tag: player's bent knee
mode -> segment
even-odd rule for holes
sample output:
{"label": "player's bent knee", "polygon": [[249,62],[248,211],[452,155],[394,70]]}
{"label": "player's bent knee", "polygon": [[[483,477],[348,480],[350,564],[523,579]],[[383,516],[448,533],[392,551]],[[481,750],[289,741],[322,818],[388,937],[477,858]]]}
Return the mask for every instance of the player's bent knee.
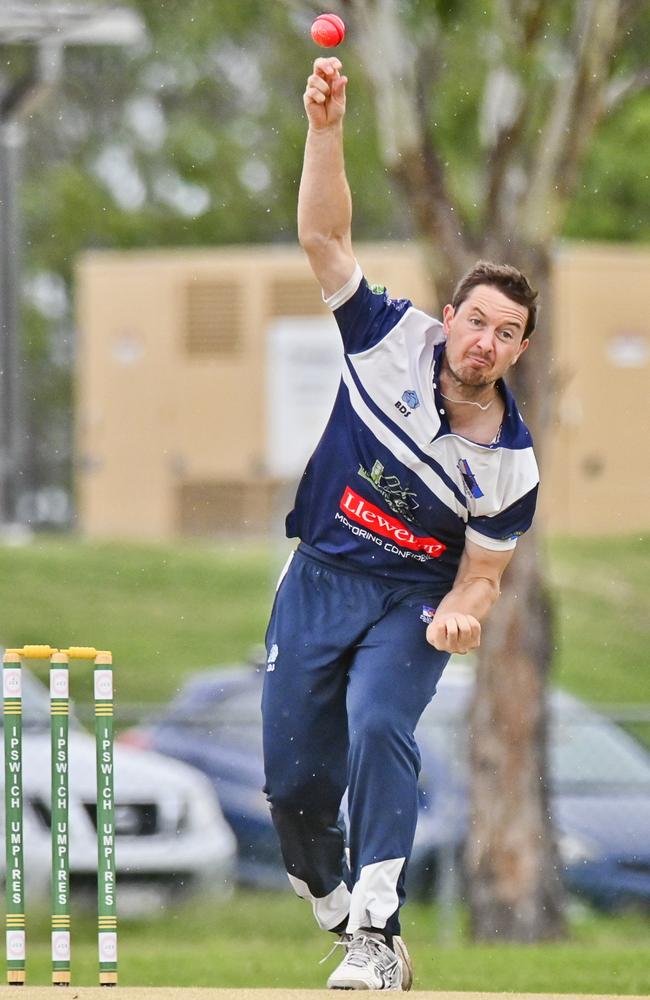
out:
{"label": "player's bent knee", "polygon": [[315,816],[337,814],[342,796],[343,789],[319,778],[313,779],[298,783],[289,783],[281,781],[275,784],[268,782],[265,789],[267,798],[274,812],[290,815],[302,815],[309,814]]}
{"label": "player's bent knee", "polygon": [[410,735],[408,727],[403,725],[389,706],[375,706],[362,715],[355,719],[351,719],[349,732],[350,746],[353,751],[364,746],[391,745],[410,751],[417,752]]}

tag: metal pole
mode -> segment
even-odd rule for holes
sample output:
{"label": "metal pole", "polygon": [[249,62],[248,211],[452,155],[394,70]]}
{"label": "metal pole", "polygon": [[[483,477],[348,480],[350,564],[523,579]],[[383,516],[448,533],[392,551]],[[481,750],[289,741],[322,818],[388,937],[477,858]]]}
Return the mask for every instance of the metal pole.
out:
{"label": "metal pole", "polygon": [[0,525],[18,523],[20,494],[34,482],[34,469],[30,469],[26,479],[28,458],[27,443],[27,400],[25,388],[25,365],[21,331],[22,231],[19,198],[22,152],[26,134],[24,122],[27,115],[60,80],[63,66],[63,48],[59,39],[47,39],[38,44],[30,71],[0,96],[0,459]]}
{"label": "metal pole", "polygon": [[35,50],[33,64],[29,72],[4,91],[0,90],[0,526],[18,522],[19,497],[23,490],[35,486],[34,456],[27,451],[27,395],[24,388],[23,354],[20,337],[20,255],[21,241],[18,199],[19,156],[24,136],[21,123],[29,112],[63,77],[64,45],[135,45],[147,38],[144,24],[135,11],[114,6],[104,8],[88,4],[76,5],[69,3],[43,5],[37,2],[10,2],[4,0],[0,17],[0,39],[11,43],[33,46]]}
{"label": "metal pole", "polygon": [[20,123],[12,120],[0,121],[0,341],[0,523],[12,523],[16,521],[25,442],[25,408],[23,394],[23,358],[20,340],[20,300],[21,248],[19,207],[17,194],[21,149],[24,137],[24,128]]}

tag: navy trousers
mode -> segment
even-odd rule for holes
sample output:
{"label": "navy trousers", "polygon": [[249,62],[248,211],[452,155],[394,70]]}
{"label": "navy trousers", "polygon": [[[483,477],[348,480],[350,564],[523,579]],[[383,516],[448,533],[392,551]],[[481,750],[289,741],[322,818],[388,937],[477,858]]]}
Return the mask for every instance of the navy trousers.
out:
{"label": "navy trousers", "polygon": [[[278,588],[267,633],[267,660],[263,700],[263,721],[266,791],[290,881],[298,894],[311,902],[319,926],[330,930],[346,925],[348,931],[371,926],[399,934],[399,909],[404,900],[404,877],[414,838],[418,807],[417,782],[421,762],[414,736],[415,725],[432,696],[448,658],[426,642],[425,631],[436,601],[422,586],[399,584],[371,577],[301,544]],[[348,851],[340,806],[347,787]]]}

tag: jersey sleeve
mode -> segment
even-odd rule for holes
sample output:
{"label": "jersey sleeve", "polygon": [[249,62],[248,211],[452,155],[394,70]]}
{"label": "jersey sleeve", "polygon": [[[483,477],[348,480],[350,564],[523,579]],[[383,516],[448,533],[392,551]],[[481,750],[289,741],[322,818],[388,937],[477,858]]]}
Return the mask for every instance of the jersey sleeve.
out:
{"label": "jersey sleeve", "polygon": [[376,345],[398,324],[412,304],[408,299],[392,300],[384,287],[370,286],[365,278],[359,265],[357,263],[354,273],[346,284],[334,294],[324,298],[325,303],[332,309],[341,334],[345,351],[349,354],[360,353]]}
{"label": "jersey sleeve", "polygon": [[494,515],[480,516],[470,516],[466,527],[465,538],[485,548],[493,550],[506,550],[515,548],[518,537],[526,532],[531,526],[536,507],[538,488],[538,483],[527,493],[508,507]]}

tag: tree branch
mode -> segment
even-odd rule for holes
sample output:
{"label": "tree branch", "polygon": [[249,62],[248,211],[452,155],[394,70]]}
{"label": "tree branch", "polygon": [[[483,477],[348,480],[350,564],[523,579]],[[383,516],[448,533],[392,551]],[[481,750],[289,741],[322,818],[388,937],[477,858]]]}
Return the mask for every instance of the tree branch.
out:
{"label": "tree branch", "polygon": [[623,36],[629,32],[637,16],[647,8],[647,0],[620,0],[619,33],[617,49],[624,40]]}
{"label": "tree branch", "polygon": [[[419,231],[428,238],[439,254],[443,249],[447,261],[439,263],[442,269],[458,275],[474,255],[465,234],[459,207],[453,204],[447,190],[444,165],[429,135],[426,87],[416,73],[417,55],[415,46],[406,31],[405,24],[393,0],[348,0],[346,5],[354,15],[358,29],[356,33],[359,53],[372,84],[382,159],[405,190],[414,211]],[[440,274],[440,284],[448,286],[449,282],[447,274]]]}
{"label": "tree branch", "polygon": [[613,79],[605,90],[604,99],[604,109],[606,114],[614,110],[627,99],[650,88],[650,65],[640,68],[637,72],[626,77],[621,77]]}
{"label": "tree branch", "polygon": [[[508,170],[519,148],[524,132],[524,127],[529,119],[538,94],[530,86],[525,89],[514,119],[499,129],[486,164],[486,175],[487,192],[485,214],[486,226],[501,232],[507,219],[511,214],[513,206],[506,203],[505,192]],[[531,56],[545,23],[546,0],[532,0],[523,6],[519,0],[503,0],[503,23],[515,27],[517,49],[526,57]]]}
{"label": "tree branch", "polygon": [[589,142],[605,110],[604,101],[605,88],[608,82],[613,50],[616,39],[620,0],[601,0],[597,3],[592,0],[591,21],[586,27],[583,57],[579,61],[577,79],[569,133],[563,151],[557,163],[555,182],[560,199],[566,202],[573,193]]}
{"label": "tree branch", "polygon": [[523,133],[523,128],[529,117],[533,100],[533,95],[530,87],[519,105],[519,109],[514,120],[509,126],[501,128],[486,163],[486,176],[487,192],[485,210],[485,218],[488,225],[497,229],[501,229],[504,216],[508,214],[504,202],[504,188],[507,172]]}
{"label": "tree branch", "polygon": [[565,75],[558,75],[547,123],[531,161],[534,165],[530,184],[523,206],[521,225],[526,238],[533,242],[546,242],[558,230],[560,213],[564,202],[573,189],[588,139],[592,135],[603,109],[603,93],[617,26],[620,0],[580,0],[576,7],[571,49]]}
{"label": "tree branch", "polygon": [[530,49],[539,36],[546,21],[548,5],[547,0],[507,0],[503,0],[504,14],[504,24],[513,26],[518,36],[517,42],[526,49]]}

